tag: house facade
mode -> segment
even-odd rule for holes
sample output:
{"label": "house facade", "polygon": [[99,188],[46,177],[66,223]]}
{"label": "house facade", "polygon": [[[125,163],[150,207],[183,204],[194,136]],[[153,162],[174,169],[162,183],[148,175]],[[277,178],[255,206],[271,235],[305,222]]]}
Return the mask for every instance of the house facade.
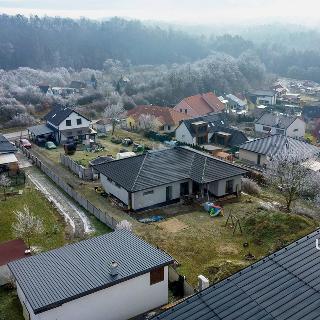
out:
{"label": "house facade", "polygon": [[193,118],[204,115],[213,113],[222,112],[225,108],[225,104],[219,100],[219,99],[213,92],[207,92],[209,93],[200,94],[188,97],[184,99],[175,106],[174,110],[183,114],[185,114]]}
{"label": "house facade", "polygon": [[252,140],[240,145],[239,150],[239,159],[242,161],[252,165],[258,166],[262,166],[266,165],[269,159],[276,154],[284,152],[288,152],[288,150],[292,150],[292,152],[299,152],[302,158],[307,155],[311,155],[318,156],[320,153],[320,149],[317,147],[295,138],[290,137],[279,134],[275,135],[269,136],[263,138]]}
{"label": "house facade", "polygon": [[31,136],[31,139],[35,141],[40,138],[53,137],[56,143],[61,144],[74,141],[82,142],[90,139],[94,140],[96,133],[91,127],[91,121],[87,118],[75,110],[70,108],[61,106],[58,106],[54,108],[45,116],[46,124],[35,126],[28,128],[29,135]]}
{"label": "house facade", "polygon": [[253,103],[254,103],[257,105],[274,105],[276,104],[277,94],[275,91],[271,90],[258,90],[249,93],[249,96]]}
{"label": "house facade", "polygon": [[232,111],[238,113],[244,113],[246,112],[248,108],[246,100],[241,99],[236,96],[232,94],[229,94],[225,96],[228,100],[228,105],[231,110]]}
{"label": "house facade", "polygon": [[226,121],[224,114],[220,113],[217,114],[209,115],[182,121],[178,127],[175,132],[175,136],[177,141],[191,145],[203,145],[212,144],[219,145],[225,147],[233,147],[238,146],[248,140],[243,132],[234,128],[229,127]]}
{"label": "house facade", "polygon": [[168,303],[168,265],[172,264],[173,260],[170,256],[139,238],[129,231],[119,230],[94,238],[47,252],[9,264],[10,269],[16,281],[18,296],[21,302],[26,320],[68,320],[72,319],[83,320],[103,320],[107,319],[118,320],[126,320]]}
{"label": "house facade", "polygon": [[260,133],[271,134],[271,135],[278,134],[282,134],[291,137],[298,137],[303,138],[305,134],[306,126],[305,122],[301,119],[297,117],[278,114],[264,113],[260,118],[256,120],[255,125],[255,131]]}
{"label": "house facade", "polygon": [[14,173],[18,171],[19,169],[18,160],[15,155],[17,151],[16,147],[12,144],[2,135],[0,135],[0,172],[8,171]]}
{"label": "house facade", "polygon": [[239,193],[241,190],[241,176],[247,172],[239,167],[213,157],[205,153],[197,151],[188,147],[175,147],[175,148],[158,151],[150,152],[143,155],[115,161],[95,166],[95,168],[100,174],[101,182],[105,191],[109,194],[115,197],[131,210],[139,211],[172,203],[179,201],[184,196],[193,194],[208,195],[219,197],[231,194]]}
{"label": "house facade", "polygon": [[149,105],[140,105],[128,111],[127,114],[126,125],[128,129],[144,129],[148,128],[149,123],[145,123],[143,117],[148,115],[154,118],[155,123],[152,125],[158,128],[152,128],[158,131],[168,133],[173,132],[182,120],[190,118],[190,116],[186,114],[178,112],[172,108],[166,107],[157,106]]}

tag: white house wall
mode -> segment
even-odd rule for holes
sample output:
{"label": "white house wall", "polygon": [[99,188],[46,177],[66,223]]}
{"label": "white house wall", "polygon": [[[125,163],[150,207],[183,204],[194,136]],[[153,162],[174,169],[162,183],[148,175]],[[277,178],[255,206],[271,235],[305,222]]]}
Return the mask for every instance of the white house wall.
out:
{"label": "white house wall", "polygon": [[150,272],[129,280],[66,303],[61,306],[41,313],[36,315],[32,312],[30,312],[31,308],[18,284],[17,291],[21,302],[26,304],[30,314],[30,320],[121,320],[125,320],[168,303],[168,267],[164,267],[164,281],[150,285]]}
{"label": "white house wall", "polygon": [[[75,129],[88,128],[90,125],[90,121],[86,119],[80,115],[75,112],[72,112],[65,120],[60,123],[59,128],[60,131],[67,130]],[[71,120],[71,126],[66,126],[66,120]],[[82,119],[82,123],[78,125],[77,124],[77,119],[78,119],[80,118]]]}
{"label": "white house wall", "polygon": [[304,137],[306,128],[306,126],[305,122],[300,119],[297,118],[287,129],[287,136],[294,137]]}
{"label": "white house wall", "polygon": [[193,144],[195,140],[195,138],[193,138],[188,129],[184,123],[181,123],[179,127],[177,128],[175,132],[175,136],[177,141],[189,144]]}
{"label": "white house wall", "polygon": [[234,177],[217,181],[218,182],[213,182],[209,184],[209,191],[215,195],[215,196],[220,197],[226,195],[226,182],[230,180],[233,180],[233,192],[236,192],[241,190],[241,176],[238,176]]}
{"label": "white house wall", "polygon": [[[189,182],[189,194],[192,190],[192,182],[189,178],[181,181],[172,183],[157,187],[133,193],[132,196],[132,209],[137,210],[155,205],[166,202],[166,186],[172,186],[172,200],[180,198],[180,184],[184,182]],[[143,194],[153,189],[153,194]]]}
{"label": "white house wall", "polygon": [[119,186],[118,186],[113,182],[109,181],[105,176],[101,174],[100,177],[101,182],[105,191],[108,193],[113,195],[119,199],[124,203],[127,205],[128,205],[128,201],[129,197],[128,196],[128,192],[123,188]]}
{"label": "white house wall", "polygon": [[[240,149],[239,152],[239,159],[243,161],[247,162],[251,164],[257,164],[258,162],[258,155],[260,154],[251,151]],[[260,165],[263,165],[265,162],[266,164],[266,156],[261,154]]]}

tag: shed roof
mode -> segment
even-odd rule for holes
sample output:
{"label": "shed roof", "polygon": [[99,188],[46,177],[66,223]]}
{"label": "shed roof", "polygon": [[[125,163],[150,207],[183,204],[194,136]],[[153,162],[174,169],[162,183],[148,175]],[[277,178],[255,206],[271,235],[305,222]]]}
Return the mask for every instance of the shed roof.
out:
{"label": "shed roof", "polygon": [[0,153],[0,165],[5,164],[13,163],[17,163],[18,161],[18,160],[15,155],[16,154],[11,153],[3,154]]}
{"label": "shed roof", "polygon": [[233,319],[242,320],[314,320],[320,318],[320,284],[319,279],[320,251],[316,250],[315,241],[320,235],[319,230],[276,252],[226,279],[194,295],[152,319],[157,320],[229,320]]}
{"label": "shed roof", "polygon": [[16,147],[12,144],[11,144],[9,140],[7,139],[2,135],[0,135],[0,153],[13,153],[17,151]]}
{"label": "shed roof", "polygon": [[187,147],[175,147],[175,148],[157,151],[148,152],[145,154],[129,158],[119,160],[95,166],[95,169],[105,176],[111,179],[128,191],[134,192],[151,188],[162,185],[179,181],[186,179],[191,179],[199,183],[206,183],[244,174],[247,171],[230,163],[215,158],[206,153]]}
{"label": "shed roof", "polygon": [[263,138],[255,139],[242,144],[239,148],[245,150],[261,154],[268,155],[274,155],[278,153],[289,149],[294,150],[301,152],[302,155],[307,154],[312,154],[316,155],[320,153],[320,148],[298,139],[286,136],[279,134],[275,135],[269,136]]}
{"label": "shed roof", "polygon": [[49,127],[45,124],[41,124],[39,125],[33,126],[28,128],[28,131],[36,136],[40,136],[41,135],[53,133],[54,131]]}
{"label": "shed roof", "polygon": [[[173,263],[173,258],[167,254],[149,244],[132,233],[124,230],[119,230],[101,236],[82,241],[17,261],[12,262],[8,265],[35,314],[57,307],[67,302],[117,284],[148,272],[156,268]],[[119,273],[115,276],[110,275],[110,265],[115,260],[119,266]]]}

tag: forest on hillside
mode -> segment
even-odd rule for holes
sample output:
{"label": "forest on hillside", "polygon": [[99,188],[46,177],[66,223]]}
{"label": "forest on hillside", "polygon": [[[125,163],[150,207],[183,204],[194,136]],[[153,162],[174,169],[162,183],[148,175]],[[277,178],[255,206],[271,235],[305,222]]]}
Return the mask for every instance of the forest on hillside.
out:
{"label": "forest on hillside", "polygon": [[252,28],[248,31],[239,30],[240,35],[232,34],[204,36],[196,35],[191,35],[186,32],[155,26],[145,25],[139,21],[127,20],[116,18],[101,22],[85,19],[75,20],[64,18],[39,17],[35,16],[28,18],[21,15],[14,16],[0,15],[0,69],[9,70],[24,67],[47,70],[59,67],[72,68],[79,71],[83,68],[102,69],[105,61],[109,59],[118,60],[125,65],[165,65],[190,63],[203,59],[212,54],[221,53],[237,58],[245,53],[264,65],[267,72],[279,75],[301,79],[308,79],[320,82],[320,32],[316,30],[308,30],[295,27],[263,26]]}

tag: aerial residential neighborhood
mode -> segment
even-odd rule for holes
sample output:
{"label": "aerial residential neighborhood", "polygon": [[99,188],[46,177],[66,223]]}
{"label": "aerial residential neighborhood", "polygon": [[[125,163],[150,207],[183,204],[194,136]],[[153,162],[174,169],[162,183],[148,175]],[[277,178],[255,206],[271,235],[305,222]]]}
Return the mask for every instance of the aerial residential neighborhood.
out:
{"label": "aerial residential neighborhood", "polygon": [[314,0],[296,1],[204,1],[152,1],[152,5],[142,0],[44,1],[7,1],[0,4],[0,320],[285,320],[320,320],[319,288],[320,264],[320,64],[318,4]]}

